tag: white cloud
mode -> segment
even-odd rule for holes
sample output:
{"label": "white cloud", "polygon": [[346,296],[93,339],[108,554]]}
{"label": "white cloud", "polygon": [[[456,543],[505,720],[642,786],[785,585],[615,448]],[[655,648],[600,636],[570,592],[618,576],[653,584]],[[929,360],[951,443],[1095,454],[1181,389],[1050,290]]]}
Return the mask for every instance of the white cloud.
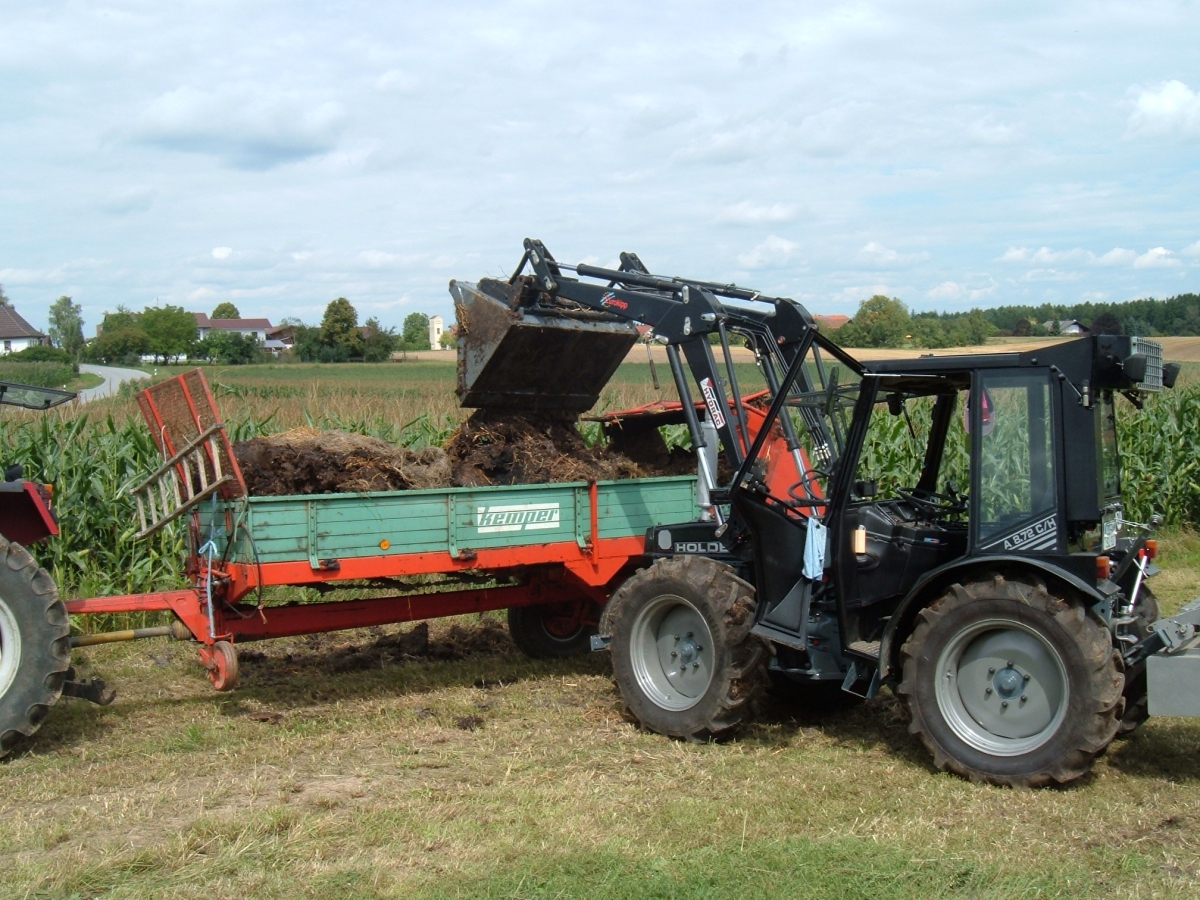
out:
{"label": "white cloud", "polygon": [[928,260],[930,255],[926,252],[904,254],[885,246],[877,241],[871,241],[862,247],[858,254],[859,261],[867,264],[891,268],[908,265]]}
{"label": "white cloud", "polygon": [[358,255],[358,259],[372,267],[379,267],[393,264],[401,259],[398,254],[375,250],[362,251]]}
{"label": "white cloud", "polygon": [[344,116],[340,104],[302,95],[296,92],[265,90],[256,86],[230,85],[208,92],[185,86],[159,95],[143,112],[136,127],[136,136],[143,142],[176,151],[214,155],[236,168],[260,170],[327,152],[334,147]]}
{"label": "white cloud", "polygon": [[227,259],[232,255],[233,249],[229,247],[216,247],[211,250],[212,257],[219,260]]}
{"label": "white cloud", "polygon": [[1180,266],[1181,262],[1169,251],[1162,247],[1156,247],[1137,257],[1134,263],[1134,268],[1167,268]]}
{"label": "white cloud", "polygon": [[105,211],[117,215],[124,215],[137,212],[144,212],[150,208],[157,194],[156,190],[147,186],[141,186],[111,193],[101,204],[101,208]]}
{"label": "white cloud", "polygon": [[946,281],[928,291],[927,295],[930,299],[944,301],[951,301],[963,299],[974,301],[983,299],[994,293],[997,286],[996,282],[988,276],[981,276],[987,278],[989,285],[972,287],[969,283],[963,282]]}
{"label": "white cloud", "polygon": [[1089,262],[1095,259],[1094,254],[1080,248],[1062,251],[1053,250],[1048,247],[1044,246],[1033,252],[1028,248],[1010,248],[996,261],[1014,263],[1027,263],[1044,266],[1058,264],[1066,262]]}
{"label": "white cloud", "polygon": [[720,224],[755,225],[787,223],[793,221],[797,214],[797,207],[791,204],[777,203],[766,205],[755,205],[746,200],[725,208],[718,216],[716,222]]}
{"label": "white cloud", "polygon": [[739,255],[737,259],[739,264],[748,269],[770,268],[784,265],[788,263],[799,246],[797,243],[777,236],[771,235],[749,252]]}
{"label": "white cloud", "polygon": [[1114,248],[1096,259],[1098,264],[1108,266],[1129,264],[1138,257],[1135,251],[1122,248]]}
{"label": "white cloud", "polygon": [[418,79],[409,73],[398,69],[390,69],[381,76],[376,83],[376,89],[382,92],[398,94],[404,96],[412,96],[416,94],[419,83]]}
{"label": "white cloud", "polygon": [[932,299],[941,300],[956,300],[966,295],[967,289],[964,285],[951,281],[947,281],[939,285],[928,292],[928,296]]}
{"label": "white cloud", "polygon": [[1180,81],[1173,80],[1162,83],[1155,89],[1139,88],[1134,111],[1129,118],[1127,136],[1157,136],[1178,133],[1189,135],[1200,134],[1200,96]]}
{"label": "white cloud", "polygon": [[1200,239],[1194,243],[1184,248],[1181,252],[1181,256],[1194,257],[1200,256]]}

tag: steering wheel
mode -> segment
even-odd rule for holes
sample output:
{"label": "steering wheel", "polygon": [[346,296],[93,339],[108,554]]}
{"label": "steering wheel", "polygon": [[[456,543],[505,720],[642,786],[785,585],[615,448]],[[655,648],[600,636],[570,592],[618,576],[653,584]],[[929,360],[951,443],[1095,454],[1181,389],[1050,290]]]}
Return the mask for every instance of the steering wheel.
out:
{"label": "steering wheel", "polygon": [[932,519],[963,514],[968,510],[968,497],[960,494],[953,482],[947,481],[945,494],[917,488],[897,488],[898,496],[918,512]]}

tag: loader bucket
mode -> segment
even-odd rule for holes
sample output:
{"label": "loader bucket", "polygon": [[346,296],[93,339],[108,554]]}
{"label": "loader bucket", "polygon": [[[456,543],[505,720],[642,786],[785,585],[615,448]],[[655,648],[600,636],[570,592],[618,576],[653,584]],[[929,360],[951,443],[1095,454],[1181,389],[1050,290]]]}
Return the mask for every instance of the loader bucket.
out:
{"label": "loader bucket", "polygon": [[524,308],[519,306],[508,283],[485,280],[478,284],[450,281],[450,291],[454,299],[458,323],[458,396],[462,407],[549,412],[577,415],[590,409],[639,336],[632,323],[606,320],[594,314]]}

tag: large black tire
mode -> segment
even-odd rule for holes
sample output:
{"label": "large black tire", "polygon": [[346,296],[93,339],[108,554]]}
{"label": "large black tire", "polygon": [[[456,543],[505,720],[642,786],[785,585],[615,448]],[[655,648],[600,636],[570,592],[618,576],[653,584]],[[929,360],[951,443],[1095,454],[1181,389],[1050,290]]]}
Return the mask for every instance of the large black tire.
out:
{"label": "large black tire", "polygon": [[753,715],[766,688],[767,643],[750,634],[755,612],[754,587],[736,577],[729,567],[703,557],[677,557],[660,560],[628,579],[608,602],[600,629],[612,638],[611,651],[615,679],[630,714],[647,730],[690,741],[705,741],[726,736]]}
{"label": "large black tire", "polygon": [[[1145,660],[1125,670],[1125,684],[1123,692],[1125,707],[1119,723],[1117,738],[1127,738],[1149,718],[1148,705],[1148,689]],[[1136,621],[1131,631],[1139,640],[1150,635],[1152,623],[1158,620],[1160,613],[1157,598],[1147,585],[1142,583],[1132,614]]]}
{"label": "large black tire", "polygon": [[22,736],[30,736],[38,729],[61,694],[66,672],[70,665],[69,619],[54,582],[23,547],[0,537],[0,757],[6,755]]}
{"label": "large black tire", "polygon": [[917,625],[902,648],[903,679],[899,689],[911,715],[910,729],[933,755],[936,766],[974,780],[1015,787],[1036,787],[1073,781],[1089,771],[1096,757],[1105,751],[1115,735],[1123,707],[1121,663],[1106,626],[1081,606],[1050,594],[1043,585],[1012,581],[996,576],[991,580],[956,585],[919,615]]}
{"label": "large black tire", "polygon": [[509,608],[507,612],[508,629],[512,640],[523,653],[534,659],[554,659],[575,657],[591,650],[591,636],[597,633],[596,620],[598,609],[591,601],[581,599],[541,605]]}

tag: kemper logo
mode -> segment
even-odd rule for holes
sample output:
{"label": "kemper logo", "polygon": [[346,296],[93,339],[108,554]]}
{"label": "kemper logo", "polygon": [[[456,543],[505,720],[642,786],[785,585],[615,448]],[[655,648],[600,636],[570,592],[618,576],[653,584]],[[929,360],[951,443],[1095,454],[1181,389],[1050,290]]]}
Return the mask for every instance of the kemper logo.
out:
{"label": "kemper logo", "polygon": [[535,530],[558,529],[561,523],[560,514],[560,504],[556,502],[486,506],[477,507],[476,525],[480,533],[512,532],[526,530]]}
{"label": "kemper logo", "polygon": [[712,380],[707,377],[701,380],[701,388],[712,423],[718,428],[724,427],[726,423]]}
{"label": "kemper logo", "polygon": [[983,549],[990,549],[1000,547],[1005,550],[1046,550],[1053,549],[1057,542],[1056,516],[1051,515],[1039,521],[988,545]]}

